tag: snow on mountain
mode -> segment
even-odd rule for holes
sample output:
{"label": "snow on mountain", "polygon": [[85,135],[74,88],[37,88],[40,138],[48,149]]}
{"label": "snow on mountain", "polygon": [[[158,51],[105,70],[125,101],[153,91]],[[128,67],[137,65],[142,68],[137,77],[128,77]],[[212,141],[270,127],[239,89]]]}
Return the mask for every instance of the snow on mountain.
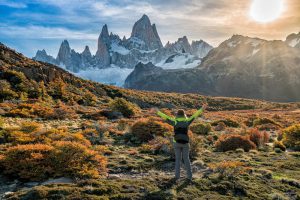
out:
{"label": "snow on mountain", "polygon": [[116,52],[122,55],[128,55],[130,52],[131,51],[125,48],[125,47],[120,45],[116,43],[112,43],[111,46],[111,50],[112,52]]}
{"label": "snow on mountain", "polygon": [[186,53],[182,54],[177,54],[170,56],[167,60],[159,62],[155,66],[161,67],[164,69],[173,69],[188,68],[192,68],[197,66],[200,65],[201,61],[200,59],[190,54]]}

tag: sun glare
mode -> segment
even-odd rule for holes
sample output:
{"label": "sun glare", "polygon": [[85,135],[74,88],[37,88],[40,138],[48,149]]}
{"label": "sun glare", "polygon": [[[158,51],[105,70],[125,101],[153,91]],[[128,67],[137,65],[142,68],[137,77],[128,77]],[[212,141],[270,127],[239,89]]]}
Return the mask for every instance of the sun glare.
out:
{"label": "sun glare", "polygon": [[284,7],[284,3],[283,0],[253,0],[250,11],[250,16],[256,21],[262,23],[267,23],[275,20],[280,17]]}

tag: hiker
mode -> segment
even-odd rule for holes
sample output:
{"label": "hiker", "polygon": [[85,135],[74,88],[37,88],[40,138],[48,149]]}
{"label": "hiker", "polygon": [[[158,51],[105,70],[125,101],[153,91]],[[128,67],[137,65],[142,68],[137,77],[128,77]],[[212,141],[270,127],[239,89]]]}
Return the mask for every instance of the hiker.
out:
{"label": "hiker", "polygon": [[185,113],[185,111],[181,109],[177,111],[177,113],[176,118],[171,117],[163,113],[157,109],[157,115],[158,115],[162,118],[168,123],[174,127],[174,139],[175,161],[175,180],[178,180],[180,177],[180,164],[182,157],[184,162],[187,173],[187,176],[188,180],[192,180],[192,174],[190,161],[189,156],[189,141],[188,130],[189,126],[195,119],[201,115],[206,108],[208,104],[203,104],[203,106],[190,117],[188,118]]}

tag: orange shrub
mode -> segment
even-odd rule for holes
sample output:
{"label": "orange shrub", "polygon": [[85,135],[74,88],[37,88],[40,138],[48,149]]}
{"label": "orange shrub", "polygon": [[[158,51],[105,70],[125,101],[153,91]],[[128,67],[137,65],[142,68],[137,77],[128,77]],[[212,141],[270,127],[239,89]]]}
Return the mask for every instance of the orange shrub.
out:
{"label": "orange shrub", "polygon": [[34,122],[23,122],[21,126],[20,132],[21,131],[25,133],[33,133],[31,132],[37,131],[41,129],[41,124]]}
{"label": "orange shrub", "polygon": [[57,106],[53,108],[55,109],[54,110],[52,118],[57,119],[71,119],[78,118],[78,115],[77,114],[71,107],[67,106],[63,103],[59,102]]}
{"label": "orange shrub", "polygon": [[221,135],[215,145],[217,151],[221,151],[223,152],[231,150],[235,150],[239,148],[241,148],[245,150],[245,151],[249,151],[251,149],[255,149],[256,147],[256,146],[247,136],[243,136],[235,134],[231,134],[227,135]]}
{"label": "orange shrub", "polygon": [[107,164],[106,158],[100,155],[96,152],[87,148],[87,147],[79,143],[66,141],[66,142],[61,141],[54,143],[54,149],[51,153],[51,161],[52,165],[54,165],[56,169],[55,174],[57,176],[61,176],[68,175],[73,177],[86,178],[98,178],[102,173],[102,175],[106,173],[106,162]]}
{"label": "orange shrub", "polygon": [[172,126],[169,125],[165,123],[158,121],[155,120],[151,118],[147,119],[142,119],[138,121],[132,126],[131,131],[134,137],[135,136],[139,141],[144,142],[146,142],[151,140],[154,139],[154,136],[163,136],[167,134],[172,132]]}
{"label": "orange shrub", "polygon": [[140,110],[138,106],[137,105],[130,102],[123,98],[116,98],[110,101],[109,106],[113,111],[116,111],[122,113],[124,117],[132,117],[137,114]]}
{"label": "orange shrub", "polygon": [[4,168],[3,172],[6,174],[23,179],[30,180],[35,180],[33,181],[40,180],[46,178],[49,174],[53,173],[54,170],[50,164],[49,155],[53,148],[52,146],[41,144],[31,144],[29,145],[20,145],[8,148],[4,155],[2,159],[2,164]]}
{"label": "orange shrub", "polygon": [[6,174],[18,178],[26,180],[37,181],[45,179],[50,177],[67,176],[81,178],[97,178],[101,175],[106,173],[106,158],[100,155],[96,152],[89,149],[84,145],[74,142],[68,142],[58,141],[53,146],[41,144],[20,145],[8,148],[1,157],[1,166],[5,175]]}

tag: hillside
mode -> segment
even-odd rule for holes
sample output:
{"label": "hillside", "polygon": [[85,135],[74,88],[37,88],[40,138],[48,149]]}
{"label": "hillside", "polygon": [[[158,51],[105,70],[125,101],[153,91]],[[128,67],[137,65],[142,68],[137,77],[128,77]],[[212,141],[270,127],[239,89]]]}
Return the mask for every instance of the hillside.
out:
{"label": "hillside", "polygon": [[296,34],[288,36],[286,42],[282,41],[269,41],[257,38],[252,38],[239,35],[235,35],[223,42],[217,47],[211,50],[203,59],[201,63],[197,68],[189,69],[167,70],[162,70],[149,74],[143,74],[143,71],[136,68],[128,77],[125,81],[125,87],[146,90],[156,91],[179,92],[187,93],[190,92],[216,96],[227,96],[260,99],[282,102],[291,102],[300,101],[300,94],[298,91],[300,84],[299,80],[300,58],[299,49],[296,45],[298,39]]}
{"label": "hillside", "polygon": [[[115,87],[84,80],[75,76],[56,66],[27,58],[0,43],[0,195],[0,199],[13,200],[66,199],[68,200],[81,199],[93,200],[100,199],[136,200],[153,199],[286,199],[300,199],[300,168],[299,155],[300,105],[296,103],[277,103],[239,98],[209,97],[193,94],[186,94],[140,91]],[[189,117],[206,101],[210,104],[202,117],[195,120],[189,129],[190,145],[190,158],[192,163],[193,181],[186,181],[184,169],[178,182],[174,180],[174,171],[173,128],[157,116],[155,111],[149,108],[158,107],[170,116],[174,116],[178,108],[184,108]]]}

